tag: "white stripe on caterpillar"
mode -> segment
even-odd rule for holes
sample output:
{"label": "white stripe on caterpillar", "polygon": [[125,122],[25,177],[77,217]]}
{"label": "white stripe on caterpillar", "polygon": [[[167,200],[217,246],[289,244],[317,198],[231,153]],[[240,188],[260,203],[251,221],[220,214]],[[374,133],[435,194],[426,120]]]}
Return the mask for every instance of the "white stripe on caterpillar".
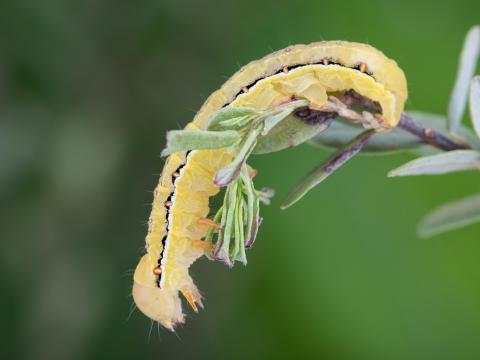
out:
{"label": "white stripe on caterpillar", "polygon": [[[168,260],[168,256],[170,244],[170,240],[171,230],[173,227],[173,223],[174,219],[173,214],[175,206],[176,200],[176,192],[174,188],[173,196],[171,197],[171,201],[172,205],[170,206],[168,211],[167,232],[167,237],[165,243],[165,247],[161,254],[161,262],[160,266],[161,272],[160,277],[159,286],[162,290],[165,284],[166,274],[166,264]],[[189,156],[190,155],[186,154],[186,160],[185,164],[181,166],[180,170],[177,170],[172,176],[173,185],[174,184],[181,180],[183,173],[185,172],[188,161]],[[174,174],[178,174],[178,176],[174,176]],[[176,179],[173,182],[173,177]]]}

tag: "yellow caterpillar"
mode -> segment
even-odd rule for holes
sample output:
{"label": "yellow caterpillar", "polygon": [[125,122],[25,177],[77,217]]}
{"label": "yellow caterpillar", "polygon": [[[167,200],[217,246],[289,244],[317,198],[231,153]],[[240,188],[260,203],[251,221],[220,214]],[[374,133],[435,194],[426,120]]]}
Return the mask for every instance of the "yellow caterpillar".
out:
{"label": "yellow caterpillar", "polygon": [[[385,128],[395,127],[399,120],[407,95],[407,87],[404,74],[394,61],[388,58],[381,52],[369,45],[339,41],[329,41],[303,45],[292,46],[246,65],[235,74],[218,90],[208,98],[187,129],[206,129],[213,114],[224,106],[239,107],[248,107],[260,110],[268,109],[286,98],[308,99],[311,108],[321,108],[328,100],[327,95],[351,90],[380,105],[383,114],[379,120]],[[177,323],[182,323],[184,319],[179,293],[180,291],[195,311],[198,305],[202,306],[201,296],[188,272],[189,267],[211,245],[203,241],[210,226],[217,225],[207,218],[209,214],[209,199],[220,191],[213,181],[216,172],[230,163],[233,157],[226,149],[201,150],[174,153],[167,160],[155,192],[146,240],[146,253],[141,259],[134,274],[133,295],[136,305],[145,315],[172,330]]]}

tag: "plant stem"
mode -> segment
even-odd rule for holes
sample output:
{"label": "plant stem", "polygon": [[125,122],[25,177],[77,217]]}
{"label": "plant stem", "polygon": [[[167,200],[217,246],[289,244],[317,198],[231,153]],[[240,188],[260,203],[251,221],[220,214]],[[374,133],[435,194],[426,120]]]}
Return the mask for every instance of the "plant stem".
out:
{"label": "plant stem", "polygon": [[[449,151],[463,149],[468,149],[472,148],[468,144],[455,141],[444,135],[430,128],[425,127],[416,121],[406,113],[402,113],[398,126],[404,130],[421,139],[424,143],[444,151]],[[340,101],[349,107],[353,105],[358,105],[373,112],[381,112],[381,108],[379,104],[365,98],[352,90],[345,93],[343,97],[340,98]]]}
{"label": "plant stem", "polygon": [[449,151],[463,149],[470,149],[470,145],[466,144],[459,143],[441,134],[430,128],[425,127],[416,121],[406,113],[402,113],[398,126],[404,130],[418,137],[425,143],[432,146],[445,151]]}

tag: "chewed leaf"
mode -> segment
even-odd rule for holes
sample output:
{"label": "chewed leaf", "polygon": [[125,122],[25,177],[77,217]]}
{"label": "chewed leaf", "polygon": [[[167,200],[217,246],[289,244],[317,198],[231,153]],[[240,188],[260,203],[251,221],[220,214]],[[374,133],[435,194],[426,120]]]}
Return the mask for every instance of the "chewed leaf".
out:
{"label": "chewed leaf", "polygon": [[167,156],[180,151],[199,149],[211,149],[228,147],[240,140],[240,135],[238,132],[229,130],[225,131],[215,131],[193,130],[175,130],[167,132],[167,146],[162,152],[161,156]]}
{"label": "chewed leaf", "polygon": [[480,55],[480,26],[474,26],[469,31],[465,39],[463,49],[461,55],[456,81],[451,95],[448,112],[449,123],[449,127],[452,132],[456,132],[461,122],[465,109],[469,88],[470,81],[474,74],[479,55]]}
{"label": "chewed leaf", "polygon": [[251,119],[253,117],[258,115],[257,111],[254,109],[246,107],[234,107],[228,106],[221,109],[214,114],[209,123],[208,130],[237,130],[245,126]]}
{"label": "chewed leaf", "polygon": [[443,153],[416,159],[405,164],[387,173],[389,177],[419,175],[434,175],[476,169],[480,169],[480,152],[473,150],[455,150],[447,153]]}
{"label": "chewed leaf", "polygon": [[469,100],[470,108],[470,112],[472,123],[478,137],[480,138],[480,76],[476,76],[471,80],[470,91],[470,96]]}
{"label": "chewed leaf", "polygon": [[433,211],[423,219],[418,228],[419,235],[423,237],[427,237],[475,223],[480,221],[480,194],[476,194],[476,195],[465,198],[458,201],[452,202],[442,206]]}
{"label": "chewed leaf", "polygon": [[237,154],[233,161],[227,166],[219,170],[216,175],[214,181],[215,185],[222,187],[227,185],[238,177],[242,168],[245,164],[249,156],[253,150],[255,146],[260,131],[258,128],[250,131],[247,137],[243,141],[241,145],[240,149]]}
{"label": "chewed leaf", "polygon": [[372,136],[374,134],[374,130],[369,130],[363,132],[350,143],[335,154],[325,162],[313,170],[295,186],[285,198],[280,208],[285,209],[292,205],[302,198],[306,193],[319,184],[341,166],[344,164],[354,156],[362,149]]}
{"label": "chewed leaf", "polygon": [[264,124],[264,128],[262,132],[263,136],[267,135],[274,127],[282,121],[288,116],[296,109],[300,107],[308,105],[308,102],[305,100],[299,100],[293,101],[288,103],[284,105],[279,106],[272,111],[265,117]]}

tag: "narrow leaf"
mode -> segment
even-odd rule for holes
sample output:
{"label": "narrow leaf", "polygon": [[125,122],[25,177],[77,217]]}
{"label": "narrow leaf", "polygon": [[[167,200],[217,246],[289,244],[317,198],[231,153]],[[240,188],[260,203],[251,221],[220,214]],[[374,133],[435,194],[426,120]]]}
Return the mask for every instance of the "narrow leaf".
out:
{"label": "narrow leaf", "polygon": [[270,130],[266,136],[259,136],[257,144],[253,152],[255,154],[264,154],[279,151],[288,148],[294,147],[305,142],[328,128],[332,122],[330,121],[312,123],[306,122],[292,114],[291,114]]}
{"label": "narrow leaf", "polygon": [[244,140],[238,153],[232,162],[227,166],[219,170],[216,175],[214,181],[216,185],[221,187],[227,185],[237,178],[239,175],[242,167],[245,163],[255,146],[257,138],[260,132],[258,128],[250,131],[248,135]]}
{"label": "narrow leaf", "polygon": [[234,183],[231,187],[228,188],[225,196],[224,205],[224,209],[221,222],[222,230],[219,235],[218,247],[214,255],[215,259],[225,262],[228,266],[232,267],[233,263],[230,258],[230,243],[232,238],[232,234],[235,230],[235,215],[237,191],[238,183]]}
{"label": "narrow leaf", "polygon": [[308,102],[304,100],[298,100],[296,101],[290,102],[284,105],[279,106],[272,111],[265,117],[264,124],[264,128],[262,132],[263,136],[267,135],[273,128],[291,114],[295,109],[308,105]]}
{"label": "narrow leaf", "polygon": [[[398,128],[396,128],[388,132],[379,133],[368,142],[362,151],[370,153],[388,153],[404,151],[409,151],[420,148],[422,144],[418,138]],[[309,144],[317,147],[338,148],[343,147],[351,141],[351,139],[357,136],[364,131],[364,128],[344,123],[336,120],[330,126],[329,131],[320,132],[309,141]]]}
{"label": "narrow leaf", "polygon": [[465,39],[462,51],[456,80],[450,99],[448,112],[449,124],[449,128],[452,132],[456,132],[461,122],[465,109],[469,88],[470,81],[474,74],[478,58],[480,54],[480,26],[474,26],[469,31]]}
{"label": "narrow leaf", "polygon": [[166,148],[162,151],[161,156],[167,156],[176,152],[197,149],[211,149],[227,147],[240,140],[240,134],[235,131],[216,131],[194,130],[174,130],[167,133],[167,143]]}
{"label": "narrow leaf", "polygon": [[[428,152],[439,152],[435,148],[426,145],[417,137],[398,127],[388,132],[380,133],[372,138],[364,148],[361,154],[385,154],[399,152],[410,152],[423,155]],[[351,139],[362,132],[363,128],[350,124],[338,117],[330,126],[328,131],[317,133],[309,142],[310,145],[325,148],[340,148],[346,145]],[[448,136],[447,121],[445,116],[441,115],[415,111],[409,111],[408,113],[413,119],[421,124],[438,132],[445,136]],[[454,140],[470,144],[474,148],[480,149],[480,140],[474,132],[465,126],[460,126],[457,131]]]}
{"label": "narrow leaf", "polygon": [[472,123],[478,137],[480,138],[480,76],[476,76],[471,80],[470,91],[470,96],[469,100],[470,108],[470,112]]}
{"label": "narrow leaf", "polygon": [[423,219],[418,228],[419,235],[423,237],[427,237],[451,230],[466,226],[480,221],[480,193],[457,201],[452,202],[442,206],[433,211]]}
{"label": "narrow leaf", "polygon": [[227,106],[217,111],[212,117],[209,123],[208,130],[236,130],[241,127],[245,125],[245,122],[249,120],[251,117],[259,115],[255,109],[246,107],[235,107]]}
{"label": "narrow leaf", "polygon": [[281,208],[284,209],[292,205],[299,200],[309,191],[320,183],[360,151],[374,134],[374,130],[368,130],[359,135],[350,143],[335,154],[325,162],[313,170],[294,187],[286,197],[282,203]]}
{"label": "narrow leaf", "polygon": [[262,218],[260,216],[260,210],[259,201],[258,196],[253,204],[253,212],[252,225],[248,234],[248,239],[245,244],[245,248],[249,249],[253,246],[257,236],[259,228],[262,222]]}
{"label": "narrow leaf", "polygon": [[244,186],[244,190],[247,196],[246,214],[247,222],[246,235],[245,248],[249,248],[252,247],[255,240],[260,222],[259,219],[259,197],[257,194],[252,181],[249,175],[248,171],[245,167],[242,171],[241,177]]}
{"label": "narrow leaf", "polygon": [[434,175],[476,169],[480,169],[480,152],[473,150],[456,150],[445,153],[437,154],[416,159],[405,164],[387,173],[389,177],[419,175]]}
{"label": "narrow leaf", "polygon": [[245,265],[247,265],[246,255],[245,251],[244,214],[245,201],[243,197],[241,186],[239,186],[238,189],[238,195],[237,193],[238,201],[236,210],[235,229],[235,246],[234,250],[232,254],[232,259],[235,261],[241,261]]}
{"label": "narrow leaf", "polygon": [[[243,249],[243,243],[244,239],[241,236],[240,226],[239,219],[239,215],[241,211],[241,207],[243,204],[243,200],[240,188],[240,193],[239,191],[240,186],[239,185],[236,192],[236,199],[234,211],[234,219],[233,223],[234,241],[233,245],[230,248],[229,256],[233,263],[235,260],[240,248],[240,242],[242,242],[241,246]],[[242,226],[243,228],[243,223]]]}

